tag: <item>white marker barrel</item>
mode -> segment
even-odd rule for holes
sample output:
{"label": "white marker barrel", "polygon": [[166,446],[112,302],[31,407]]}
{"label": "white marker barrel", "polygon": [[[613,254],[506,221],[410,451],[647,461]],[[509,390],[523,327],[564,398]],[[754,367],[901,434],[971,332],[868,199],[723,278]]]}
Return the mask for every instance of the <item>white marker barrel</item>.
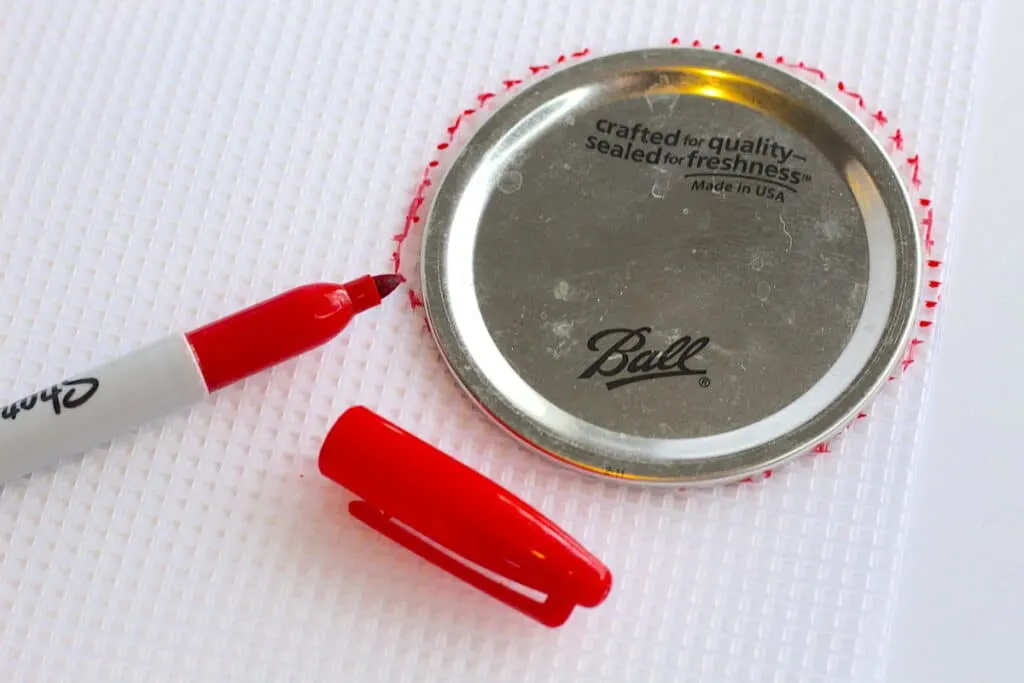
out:
{"label": "white marker barrel", "polygon": [[48,467],[69,456],[81,454],[156,419],[185,408],[208,397],[208,392],[194,354],[184,335],[177,334],[132,352],[93,369],[68,378],[0,408],[0,486],[38,469]]}

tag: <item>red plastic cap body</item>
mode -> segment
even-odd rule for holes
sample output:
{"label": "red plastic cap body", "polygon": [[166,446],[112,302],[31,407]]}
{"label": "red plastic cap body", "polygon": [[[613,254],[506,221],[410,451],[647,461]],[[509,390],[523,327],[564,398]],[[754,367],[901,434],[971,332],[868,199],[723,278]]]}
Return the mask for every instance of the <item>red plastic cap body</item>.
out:
{"label": "red plastic cap body", "polygon": [[[318,465],[322,474],[363,499],[350,504],[349,510],[355,517],[452,574],[548,626],[555,627],[565,623],[575,606],[596,607],[609,595],[613,578],[608,568],[556,524],[501,486],[362,406],[347,410],[332,427],[321,448]],[[503,577],[503,582],[488,577],[480,568]],[[539,592],[547,597],[536,601],[528,592]],[[523,592],[509,582],[528,588]]]}

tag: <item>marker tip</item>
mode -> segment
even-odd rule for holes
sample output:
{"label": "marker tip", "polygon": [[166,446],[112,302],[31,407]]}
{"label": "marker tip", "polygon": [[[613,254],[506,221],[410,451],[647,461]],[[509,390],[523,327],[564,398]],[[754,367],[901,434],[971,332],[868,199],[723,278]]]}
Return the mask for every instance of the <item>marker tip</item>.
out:
{"label": "marker tip", "polygon": [[377,275],[372,278],[375,286],[381,299],[383,299],[395,290],[401,284],[403,280],[402,276],[395,274]]}

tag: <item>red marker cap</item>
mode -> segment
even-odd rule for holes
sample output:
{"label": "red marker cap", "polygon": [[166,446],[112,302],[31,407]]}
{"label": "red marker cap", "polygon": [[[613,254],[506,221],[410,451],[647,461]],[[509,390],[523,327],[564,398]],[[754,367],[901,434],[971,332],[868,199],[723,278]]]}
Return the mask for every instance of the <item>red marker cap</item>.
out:
{"label": "red marker cap", "polygon": [[[595,607],[607,598],[613,581],[609,569],[557,525],[498,484],[364,407],[353,407],[341,415],[327,435],[319,454],[320,473],[362,498],[349,504],[349,512],[356,518],[439,567],[549,627],[562,626],[576,606]],[[533,599],[529,592],[543,594],[542,600]],[[527,588],[528,592],[510,586],[509,582]],[[500,576],[506,581],[494,580],[488,573]]]}

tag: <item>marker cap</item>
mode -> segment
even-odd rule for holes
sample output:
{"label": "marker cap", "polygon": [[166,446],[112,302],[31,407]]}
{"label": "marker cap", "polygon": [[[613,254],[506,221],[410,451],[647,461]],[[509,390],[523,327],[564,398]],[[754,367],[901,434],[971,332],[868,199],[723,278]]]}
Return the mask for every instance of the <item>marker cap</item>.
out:
{"label": "marker cap", "polygon": [[[608,568],[564,530],[500,485],[360,405],[343,413],[326,436],[319,455],[320,473],[361,498],[348,506],[352,516],[455,576],[549,627],[562,626],[576,606],[595,607],[603,602],[611,591],[612,577]],[[541,600],[535,599],[530,593],[544,594]]]}

